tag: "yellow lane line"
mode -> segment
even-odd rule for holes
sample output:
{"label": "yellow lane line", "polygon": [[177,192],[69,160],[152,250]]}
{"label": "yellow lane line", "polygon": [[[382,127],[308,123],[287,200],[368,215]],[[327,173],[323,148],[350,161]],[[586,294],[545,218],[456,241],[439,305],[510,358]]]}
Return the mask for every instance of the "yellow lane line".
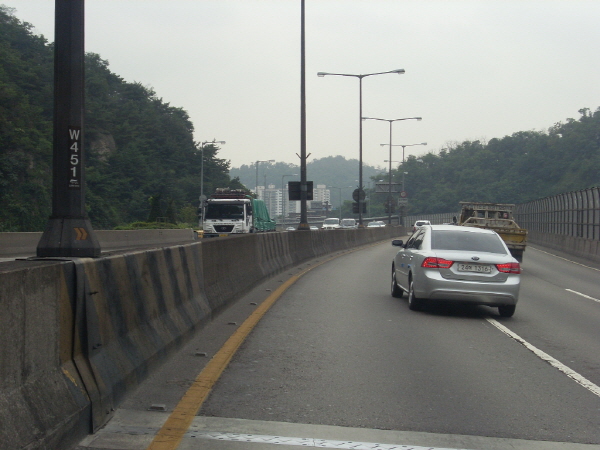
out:
{"label": "yellow lane line", "polygon": [[147,450],[175,450],[178,446],[210,391],[222,373],[239,347],[253,328],[281,295],[304,274],[309,270],[293,276],[271,293],[242,324],[215,355],[201,372],[170,415],[149,446]]}
{"label": "yellow lane line", "polygon": [[267,297],[230,337],[204,368],[181,399],[146,450],[176,450],[206,398],[235,353],[248,335],[264,315],[286,290],[308,272],[316,267],[340,256],[372,246],[380,245],[382,241],[377,243],[352,249],[346,252],[339,254],[317,263],[297,275],[292,276]]}

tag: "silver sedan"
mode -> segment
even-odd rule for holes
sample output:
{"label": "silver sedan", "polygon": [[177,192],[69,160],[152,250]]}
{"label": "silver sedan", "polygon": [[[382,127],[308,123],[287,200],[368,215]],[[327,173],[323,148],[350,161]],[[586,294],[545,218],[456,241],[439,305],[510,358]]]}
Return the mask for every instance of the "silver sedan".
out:
{"label": "silver sedan", "polygon": [[453,302],[460,302],[498,307],[499,314],[504,317],[510,317],[514,314],[519,295],[521,267],[518,261],[512,257],[507,247],[498,234],[490,230],[449,225],[426,225],[417,229],[405,244],[402,240],[394,240],[392,244],[401,248],[396,255],[392,264],[391,291],[393,297],[402,297],[404,292],[408,292],[408,302],[410,310],[420,310],[424,300],[431,299]]}

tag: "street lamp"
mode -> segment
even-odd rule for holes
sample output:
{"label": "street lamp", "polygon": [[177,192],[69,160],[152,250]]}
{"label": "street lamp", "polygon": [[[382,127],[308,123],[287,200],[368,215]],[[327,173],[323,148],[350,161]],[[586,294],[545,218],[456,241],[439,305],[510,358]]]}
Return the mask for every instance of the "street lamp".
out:
{"label": "street lamp", "polygon": [[225,141],[217,141],[214,139],[211,141],[203,141],[201,144],[201,187],[200,200],[201,208],[200,225],[201,228],[203,224],[204,210],[204,204],[205,198],[203,193],[204,177],[204,148],[206,144],[210,144],[214,146],[216,144],[225,144]]}
{"label": "street lamp", "polygon": [[368,117],[364,117],[363,120],[370,120],[385,121],[389,123],[389,181],[388,212],[388,222],[391,226],[391,211],[392,189],[391,174],[392,152],[392,123],[397,121],[410,120],[415,120],[420,121],[423,119],[420,117],[415,117],[395,119],[384,119]]}
{"label": "street lamp", "polygon": [[[270,163],[275,162],[275,160],[259,160],[255,162],[256,170],[256,177],[255,192],[258,197],[258,164],[261,163],[265,162]],[[265,187],[266,189],[266,186]]]}
{"label": "street lamp", "polygon": [[345,188],[352,188],[352,186],[344,187],[328,186],[326,187],[331,188],[338,189],[339,191],[339,218],[341,222],[342,216],[342,203],[341,190]]}
{"label": "street lamp", "polygon": [[[426,141],[422,143],[412,144],[395,144],[391,146],[401,146],[403,149],[403,156],[402,161],[404,164],[405,160],[404,154],[405,150],[405,147],[423,145],[427,145]],[[390,144],[380,144],[380,146],[385,146]]]}
{"label": "street lamp", "polygon": [[316,76],[321,77],[329,75],[334,76],[357,77],[359,81],[359,193],[358,197],[359,223],[359,227],[363,228],[362,213],[362,200],[361,195],[363,191],[362,180],[362,137],[362,79],[369,76],[392,73],[401,74],[405,73],[405,69],[398,69],[390,71],[365,74],[348,74],[336,73],[318,72]]}
{"label": "street lamp", "polygon": [[285,201],[284,194],[285,188],[284,181],[284,177],[297,176],[299,175],[297,174],[285,174],[287,175],[282,175],[282,216],[284,224],[285,224]]}

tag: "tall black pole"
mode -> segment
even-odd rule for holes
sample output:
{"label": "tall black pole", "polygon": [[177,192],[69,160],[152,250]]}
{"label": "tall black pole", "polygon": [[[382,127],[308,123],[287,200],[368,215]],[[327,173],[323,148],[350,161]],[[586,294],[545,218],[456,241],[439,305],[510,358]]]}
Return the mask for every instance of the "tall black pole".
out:
{"label": "tall black pole", "polygon": [[301,145],[301,162],[300,169],[301,181],[300,185],[301,189],[301,215],[298,230],[310,230],[307,215],[307,186],[306,163],[306,97],[305,86],[306,82],[305,77],[305,1],[301,0],[301,137],[300,141]]}
{"label": "tall black pole", "polygon": [[391,225],[392,207],[392,125],[393,121],[389,119],[389,184],[388,207],[388,224]]}
{"label": "tall black pole", "polygon": [[52,214],[37,247],[37,256],[42,257],[100,257],[100,246],[85,211],[84,140],[84,0],[55,0],[54,110],[53,159],[53,185]]}
{"label": "tall black pole", "polygon": [[360,76],[359,79],[359,182],[358,191],[359,193],[357,201],[359,218],[358,223],[358,227],[361,228],[363,227],[363,219],[362,210],[363,200],[362,196],[363,190],[363,151],[362,146],[363,142],[362,131],[362,80],[363,76]]}

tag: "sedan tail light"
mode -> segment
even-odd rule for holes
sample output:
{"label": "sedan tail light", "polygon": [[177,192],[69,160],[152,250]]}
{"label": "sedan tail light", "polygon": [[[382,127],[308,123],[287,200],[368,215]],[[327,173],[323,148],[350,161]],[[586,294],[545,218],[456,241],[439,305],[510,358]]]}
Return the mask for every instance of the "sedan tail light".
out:
{"label": "sedan tail light", "polygon": [[504,264],[497,264],[496,266],[499,272],[514,274],[519,274],[521,273],[520,264],[518,263],[506,263]]}
{"label": "sedan tail light", "polygon": [[427,257],[422,263],[421,267],[428,268],[432,268],[447,269],[451,267],[454,263],[454,261],[446,260],[442,258],[432,257]]}

